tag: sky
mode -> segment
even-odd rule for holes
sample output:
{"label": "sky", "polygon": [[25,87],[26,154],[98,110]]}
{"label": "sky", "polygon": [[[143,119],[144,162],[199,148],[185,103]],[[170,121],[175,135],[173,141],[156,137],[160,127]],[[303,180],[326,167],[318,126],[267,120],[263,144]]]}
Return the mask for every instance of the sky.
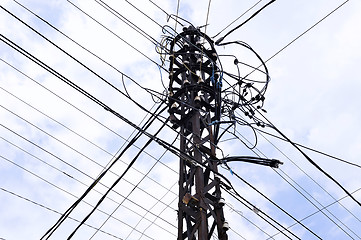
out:
{"label": "sky", "polygon": [[[163,84],[168,85],[167,61],[163,67],[153,41],[160,42],[165,33],[160,25],[180,33],[183,27],[168,18],[165,12],[181,17],[196,26],[205,26],[206,34],[216,40],[244,21],[269,1],[249,0],[178,1],[164,0],[154,1],[160,8],[148,0],[124,1],[103,0],[116,11],[110,13],[97,0],[81,1],[1,0],[0,19],[0,205],[0,239],[39,239],[79,197],[136,133],[134,127],[110,113],[8,45],[10,40],[129,120],[140,127],[150,117],[139,105],[153,113],[160,104],[144,88],[166,94]],[[226,37],[225,41],[243,41],[250,45],[266,62],[271,78],[265,95],[264,116],[290,139],[295,142],[336,158],[302,148],[304,152],[326,172],[335,179],[360,202],[361,198],[361,151],[360,110],[361,100],[358,64],[361,60],[361,33],[359,29],[361,5],[360,1],[319,0],[315,1],[277,0],[247,23]],[[277,169],[241,162],[229,162],[232,172],[220,167],[220,172],[230,180],[239,194],[258,208],[251,211],[226,192],[221,192],[226,202],[224,209],[226,219],[230,226],[229,239],[287,239],[282,233],[260,218],[260,211],[264,212],[302,239],[353,239],[361,239],[361,207],[338,186],[315,167],[289,143],[260,132],[255,135],[250,127],[237,125],[233,130],[240,139],[231,139],[231,134],[225,134],[224,141],[219,142],[217,156],[258,156],[279,160],[284,163]],[[73,237],[75,239],[177,239],[178,171],[179,158],[153,141],[99,207]],[[127,151],[55,232],[50,239],[66,239],[89,212],[109,186],[122,174],[148,138],[143,135]],[[234,54],[239,61],[258,67],[261,63],[245,48],[230,46],[216,46],[218,54]],[[179,146],[176,132],[166,126],[157,136],[167,142]],[[165,110],[146,131],[155,134],[169,114]],[[225,70],[233,73],[237,70],[232,62],[226,59],[222,63]],[[237,174],[261,192],[263,196],[236,177]],[[241,75],[247,75],[251,69],[241,66]],[[263,131],[279,136],[274,129],[267,127]],[[141,29],[137,32],[119,18]],[[243,16],[223,31],[222,30],[245,12]],[[284,212],[273,205],[269,200],[275,202]],[[305,226],[295,223],[295,218]]]}

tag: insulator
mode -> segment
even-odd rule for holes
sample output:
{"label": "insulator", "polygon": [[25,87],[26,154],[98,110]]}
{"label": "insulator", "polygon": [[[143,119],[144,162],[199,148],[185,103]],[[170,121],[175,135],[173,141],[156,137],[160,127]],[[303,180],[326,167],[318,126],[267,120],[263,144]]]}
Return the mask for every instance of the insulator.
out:
{"label": "insulator", "polygon": [[183,61],[184,64],[189,65],[189,61],[187,60]]}
{"label": "insulator", "polygon": [[227,221],[223,221],[225,222],[223,223],[222,228],[226,231],[230,230],[229,229],[229,225]]}
{"label": "insulator", "polygon": [[194,99],[194,101],[197,105],[198,104],[202,101],[201,100],[200,96],[196,96]]}
{"label": "insulator", "polygon": [[171,105],[171,109],[174,110],[178,108],[178,104],[175,102]]}
{"label": "insulator", "polygon": [[212,60],[215,61],[216,61],[218,56],[216,52],[213,52],[212,55]]}
{"label": "insulator", "polygon": [[222,207],[225,205],[225,199],[224,198],[220,198],[218,202],[218,204],[221,208]]}

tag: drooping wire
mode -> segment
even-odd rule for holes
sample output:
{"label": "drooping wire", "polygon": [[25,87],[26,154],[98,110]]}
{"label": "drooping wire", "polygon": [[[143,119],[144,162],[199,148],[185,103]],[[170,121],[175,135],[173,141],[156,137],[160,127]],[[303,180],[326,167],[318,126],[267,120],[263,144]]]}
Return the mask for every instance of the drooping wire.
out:
{"label": "drooping wire", "polygon": [[229,24],[225,27],[222,30],[212,37],[213,38],[217,37],[220,34],[230,26],[246,14],[256,6],[262,1],[264,0],[260,0],[257,2],[243,13]]}
{"label": "drooping wire", "polygon": [[231,30],[222,37],[215,42],[216,45],[218,45],[230,34],[236,30],[241,27],[257,15],[263,10],[271,4],[277,0],[272,0],[269,2],[260,9],[257,11],[246,20],[242,23],[236,27]]}

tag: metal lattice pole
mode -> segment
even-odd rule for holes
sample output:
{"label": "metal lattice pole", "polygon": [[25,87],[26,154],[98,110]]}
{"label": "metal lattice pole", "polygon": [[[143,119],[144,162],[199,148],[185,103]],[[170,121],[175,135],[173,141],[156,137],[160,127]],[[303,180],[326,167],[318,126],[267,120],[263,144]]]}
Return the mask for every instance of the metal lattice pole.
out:
{"label": "metal lattice pole", "polygon": [[212,41],[208,36],[192,26],[183,30],[183,32],[174,37],[170,45],[170,61],[169,107],[170,119],[174,128],[180,130],[180,150],[193,160],[180,159],[179,180],[178,232],[178,240],[185,239],[192,240],[196,239],[203,240],[210,239],[216,230],[219,239],[224,240],[228,239],[227,235],[228,225],[224,218],[223,212],[224,200],[221,196],[220,185],[220,179],[215,175],[217,168],[215,140],[218,134],[219,128],[218,122],[221,116],[221,108],[220,99],[221,85],[219,77],[220,71],[218,67],[218,57]]}

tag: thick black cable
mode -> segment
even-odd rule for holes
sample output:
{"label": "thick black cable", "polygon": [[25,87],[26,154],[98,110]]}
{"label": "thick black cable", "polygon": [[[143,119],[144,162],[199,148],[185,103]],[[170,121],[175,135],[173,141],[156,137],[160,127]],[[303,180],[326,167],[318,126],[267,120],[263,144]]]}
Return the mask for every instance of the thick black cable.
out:
{"label": "thick black cable", "polygon": [[20,6],[33,15],[42,21],[50,27],[75,44],[87,52],[101,61],[113,69],[124,77],[124,76],[128,79],[130,80],[139,87],[146,91],[153,96],[153,95],[157,95],[155,93],[151,93],[155,91],[146,88],[140,85],[139,82],[133,79],[129,76],[121,71],[113,65],[108,62],[97,55],[76,41],[70,37],[46,20],[25,6],[15,0],[12,1],[14,1]]}
{"label": "thick black cable", "polygon": [[[112,216],[124,202],[125,200],[129,198],[136,188],[138,188],[141,183],[149,174],[159,162],[162,157],[164,156],[167,151],[165,151],[159,158],[149,169],[145,175],[139,180],[137,184],[136,183],[132,189],[122,201],[121,203],[118,203],[118,205],[107,218],[107,219],[103,221],[101,225],[98,229],[100,230],[106,223],[110,218],[110,216]],[[99,231],[96,231],[89,240],[93,238],[97,233]],[[171,144],[172,144],[172,146],[177,139],[177,135],[174,140]],[[160,132],[161,128],[163,128],[165,126],[165,122],[162,127],[157,131]],[[134,159],[135,159],[138,157],[141,151],[140,150],[138,154]],[[146,146],[142,148],[144,152]],[[169,188],[167,193],[171,190]],[[132,162],[131,164],[133,165]],[[136,160],[132,160],[134,161]],[[127,169],[126,171],[128,171]],[[121,178],[120,176],[119,178]],[[148,210],[147,211],[148,213]]]}
{"label": "thick black cable", "polygon": [[[327,153],[323,152],[319,150],[314,149],[310,147],[303,145],[299,143],[294,142],[294,144],[300,147],[308,150],[325,156],[336,160],[344,163],[350,165],[360,168],[361,168],[361,165],[359,165],[355,163],[350,162],[340,158]],[[263,130],[258,128],[255,128],[256,131],[266,134],[270,136],[286,142],[288,142],[287,140],[281,137]]]}
{"label": "thick black cable", "polygon": [[277,0],[272,0],[269,2],[260,9],[250,16],[249,18],[239,25],[231,30],[222,37],[215,42],[216,45],[218,45],[230,34],[236,30],[241,27],[257,15],[263,10],[271,4]]}
{"label": "thick black cable", "polygon": [[[125,96],[129,98],[127,95],[103,77],[90,68],[70,54],[62,48],[60,47],[48,38],[35,29],[25,22],[9,11],[0,5],[0,9],[1,8],[10,15],[26,26],[40,36],[69,57],[93,74],[118,92]],[[44,63],[40,60],[35,57],[12,41],[1,34],[1,37],[5,38],[6,40],[7,41],[11,43],[11,45],[14,49],[20,52],[24,52],[28,55],[30,56],[38,62],[39,62],[51,69],[51,68]],[[132,99],[129,100],[131,100],[139,107],[143,110],[149,113],[149,111],[143,107],[143,106],[136,102]],[[10,46],[9,43],[7,43],[3,40],[1,38],[1,40]],[[16,46],[16,48],[15,48],[12,46]],[[88,17],[92,18],[91,16]],[[21,51],[17,50],[20,49]],[[95,18],[94,21],[96,21]]]}
{"label": "thick black cable", "polygon": [[[151,137],[142,148],[132,160],[129,164],[127,168],[126,168],[118,179],[113,183],[102,197],[97,203],[94,207],[89,213],[81,222],[69,236],[67,239],[71,239],[78,230],[87,220],[94,212],[104,200],[106,197],[110,192],[119,182],[124,176],[131,168],[134,164],[144,149],[149,146],[149,145],[153,140]],[[153,136],[156,137],[160,132],[166,125],[166,122],[162,124],[162,125]],[[108,168],[109,169],[115,164],[111,164]],[[104,173],[108,172],[106,171],[104,171]],[[104,176],[106,174],[101,174]],[[152,122],[148,125],[150,126],[150,125]]]}
{"label": "thick black cable", "polygon": [[[0,40],[32,61],[40,66],[53,75],[91,100],[108,111],[128,124],[134,128],[141,131],[139,127],[127,119],[122,115],[112,109],[107,105],[73,82],[46,64],[24,49],[0,33]],[[155,115],[150,112],[137,102],[121,91],[110,83],[105,79],[90,69],[94,74],[111,86],[116,90],[122,94],[130,99],[134,103],[143,110],[150,114]],[[158,138],[156,138],[156,142],[167,149],[167,147],[169,144]],[[147,132],[142,131],[150,138],[154,137]],[[176,155],[177,150],[172,150]],[[174,129],[170,127],[174,131]],[[83,67],[87,68],[86,66]]]}
{"label": "thick black cable", "polygon": [[[258,212],[263,214],[256,214],[267,223],[274,228],[279,232],[289,239],[292,240],[292,238],[284,233],[279,227],[283,228],[285,230],[291,234],[291,235],[297,239],[302,240],[292,232],[270,216],[264,212],[260,209],[259,209],[253,204],[240,195],[236,193],[232,193],[227,187],[221,185],[221,188],[236,200],[242,204],[246,207],[253,212],[254,212],[254,209],[258,209]],[[277,224],[278,226],[274,225]]]}
{"label": "thick black cable", "polygon": [[[326,193],[334,200],[336,200],[335,197],[334,197],[311,176],[307,173],[299,166],[289,157],[274,144],[264,136],[261,133],[261,136],[265,139],[277,150],[285,157],[294,165],[304,174],[311,180]],[[360,222],[361,222],[359,218],[343,205],[344,204],[339,203],[340,206],[344,208],[347,212]],[[292,185],[291,185],[293,188],[303,196],[303,194],[296,188]],[[315,198],[313,196],[301,187],[311,198]],[[290,176],[289,178],[293,180],[292,181],[296,182]],[[266,155],[262,153],[261,153],[265,158],[266,156]],[[306,198],[310,203],[311,201]],[[284,138],[279,137],[282,139]],[[279,174],[278,171],[277,174]],[[321,204],[320,204],[321,206],[323,205]],[[258,149],[257,150],[260,152]],[[257,153],[256,154],[259,156]]]}
{"label": "thick black cable", "polygon": [[234,23],[239,19],[249,12],[251,10],[262,1],[264,0],[260,0],[257,2],[243,13],[229,24],[225,27],[222,30],[212,37],[213,38],[217,37],[220,34],[226,29]]}
{"label": "thick black cable", "polygon": [[[273,169],[278,175],[292,187],[302,196],[309,202],[317,209],[319,210],[320,208],[307,197],[298,189],[291,183],[286,179],[277,171]],[[290,179],[313,199],[319,204],[323,207],[324,207],[322,204],[303,188],[294,180],[284,172],[280,170],[282,172]],[[296,166],[307,176],[312,180],[334,199],[330,194],[311,177],[306,173],[299,167],[288,157],[287,157],[284,153],[280,152],[286,157]],[[325,213],[321,211],[324,216],[326,217],[347,235],[353,239],[348,232],[347,232],[330,217]],[[339,219],[333,214],[328,210],[325,210],[328,212],[352,233],[359,238],[359,236],[351,229],[347,226]],[[344,208],[352,215],[357,219],[359,219],[341,204],[340,205]],[[275,145],[271,143],[276,149],[280,151]],[[253,152],[259,156],[253,149],[251,149]],[[261,154],[266,158],[267,158],[262,152]],[[232,157],[229,158],[232,159]]]}
{"label": "thick black cable", "polygon": [[[325,206],[319,210],[312,213],[305,217],[300,220],[301,221],[303,221],[313,216],[321,211],[323,211],[323,210],[328,208],[333,205],[340,202],[342,200],[350,196],[347,195],[343,197],[342,197],[335,201]],[[352,192],[351,194],[353,194],[361,190],[361,188],[358,188],[358,189]],[[294,226],[297,223],[295,223],[291,225],[286,229],[288,229]],[[278,233],[270,237],[273,237],[279,234],[279,233]],[[269,238],[265,240],[271,239]]]}
{"label": "thick black cable", "polygon": [[304,156],[312,165],[327,177],[331,180],[338,186],[355,202],[360,206],[361,206],[361,203],[348,192],[348,190],[343,187],[340,183],[324,170],[315,162],[303,151],[292,141],[271,122],[257,109],[254,110],[261,114],[264,119],[266,119],[272,129],[273,129],[277,132]]}
{"label": "thick black cable", "polygon": [[[263,197],[277,208],[287,215],[289,217],[296,222],[301,226],[312,234],[319,239],[323,239],[305,225],[277,204],[260,191],[255,187],[240,176],[236,173],[237,172],[232,171],[233,175],[234,175],[248,186],[251,188]],[[227,163],[224,163],[224,164],[229,171],[230,169],[230,168]]]}
{"label": "thick black cable", "polygon": [[[0,86],[0,90],[1,89],[18,100],[30,107],[41,114],[58,124],[66,129],[71,132],[83,139],[109,155],[110,156],[114,157],[114,155],[105,149],[86,138],[75,131],[66,126],[60,122],[41,111],[30,104],[26,102],[12,93],[5,89]],[[168,189],[157,181],[152,178],[148,176],[147,176],[150,180],[167,190],[169,190]],[[135,171],[143,175],[144,176],[145,174],[139,170],[135,168],[133,168]],[[123,163],[126,164],[123,160],[119,160]],[[123,147],[127,141],[128,139],[124,142],[124,143]],[[33,124],[27,123],[33,126],[35,126]],[[150,154],[146,152],[145,152],[148,156]],[[171,192],[174,194],[177,194],[173,192]]]}
{"label": "thick black cable", "polygon": [[[56,167],[44,160],[38,157],[10,141],[0,136],[1,139],[14,147],[18,148],[18,149],[37,160],[50,167],[79,183],[83,185],[84,186],[88,187],[88,185],[82,181],[72,176],[68,173]],[[165,219],[154,213],[128,198],[127,200],[138,207],[148,212],[155,217],[160,219],[171,226],[175,228],[177,227]],[[160,225],[155,223],[151,220],[146,218],[133,209],[130,208],[125,205],[121,206],[132,212],[140,217],[144,218],[148,221],[165,231],[169,232],[170,234],[169,230]],[[113,190],[116,194],[125,199],[126,199],[126,196],[124,196],[120,193],[117,191]],[[82,174],[86,176],[92,180],[96,180],[94,178],[89,175],[85,173],[81,172]],[[53,153],[48,153],[55,158],[59,159],[63,162],[65,161],[63,160],[57,156],[52,154]],[[110,200],[117,204],[121,204],[120,203],[113,199],[114,198],[106,197]],[[93,190],[97,192],[97,193],[102,194],[99,190],[95,189]],[[100,182],[99,184],[100,184],[105,187],[108,188],[106,185]],[[69,166],[71,166],[78,171],[81,171],[71,165]],[[166,210],[169,206],[169,203],[165,208]],[[31,142],[33,145],[37,146],[35,143]],[[169,188],[167,192],[171,192]],[[28,142],[30,140],[24,139]],[[69,165],[66,161],[65,164]],[[68,218],[72,219],[71,218],[70,215]],[[113,216],[107,215],[111,217]],[[140,189],[139,185],[138,188]],[[114,217],[113,217],[113,218],[118,219]],[[159,199],[158,202],[160,202]],[[94,229],[96,229],[95,226]]]}
{"label": "thick black cable", "polygon": [[[151,123],[156,119],[154,118],[150,120],[149,118],[150,122],[146,122],[139,130],[138,134],[134,137],[133,138],[122,151],[113,161],[108,167],[105,171],[102,172],[99,176],[89,187],[75,203],[70,207],[68,209],[56,223],[45,233],[41,239],[48,239],[55,231],[65,220],[70,214],[74,209],[85,197],[105,175],[115,164],[120,158],[145,131],[146,129],[150,127]],[[140,154],[144,147],[139,150],[138,154]],[[123,175],[122,175],[118,178],[120,182],[120,178],[121,179]],[[165,108],[161,111],[161,112],[165,110]],[[127,169],[130,168],[129,165]]]}
{"label": "thick black cable", "polygon": [[[57,94],[26,74],[19,69],[12,65],[8,62],[4,60],[0,57],[0,60],[30,80],[44,89],[58,98],[89,118],[112,133],[124,140],[125,142],[129,142],[129,140],[125,138],[98,120],[88,114],[65,99]],[[178,173],[173,169],[171,168],[167,165],[162,162],[160,163],[175,173]],[[145,151],[147,155],[155,160],[157,160],[154,156],[149,153]],[[140,149],[140,147],[135,144],[132,145],[138,149]],[[63,80],[57,76],[60,80]]]}

